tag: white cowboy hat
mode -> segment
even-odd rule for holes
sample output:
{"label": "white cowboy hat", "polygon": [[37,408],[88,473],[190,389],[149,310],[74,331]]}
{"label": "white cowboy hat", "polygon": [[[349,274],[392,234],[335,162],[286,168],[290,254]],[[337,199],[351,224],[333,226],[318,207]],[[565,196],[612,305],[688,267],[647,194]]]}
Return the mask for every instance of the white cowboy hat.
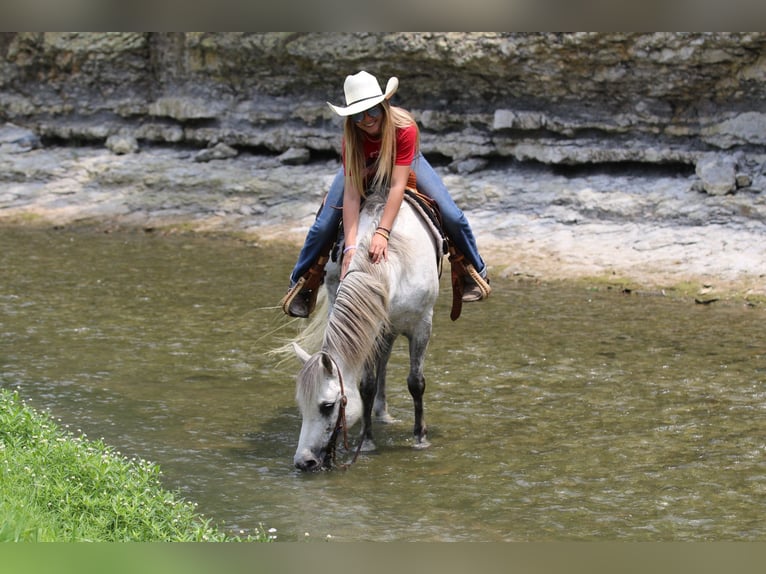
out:
{"label": "white cowboy hat", "polygon": [[371,108],[385,99],[389,99],[398,89],[398,78],[392,77],[388,80],[385,93],[382,92],[377,80],[374,76],[365,71],[361,71],[356,74],[347,76],[344,83],[344,90],[346,102],[346,107],[335,106],[329,102],[326,102],[334,112],[341,116],[349,116]]}

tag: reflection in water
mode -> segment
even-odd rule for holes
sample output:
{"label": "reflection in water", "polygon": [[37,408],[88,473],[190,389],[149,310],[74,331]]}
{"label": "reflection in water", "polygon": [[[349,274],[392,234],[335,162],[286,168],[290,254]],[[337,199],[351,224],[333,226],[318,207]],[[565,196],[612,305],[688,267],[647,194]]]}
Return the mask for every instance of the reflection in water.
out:
{"label": "reflection in water", "polygon": [[723,303],[705,307],[666,298],[625,296],[608,291],[494,280],[491,300],[466,306],[458,322],[449,321],[449,295],[441,293],[427,365],[426,413],[432,447],[423,451],[410,448],[411,404],[407,390],[404,340],[399,341],[389,369],[389,407],[402,422],[375,428],[379,451],[362,457],[349,471],[302,475],[291,468],[300,422],[293,398],[297,361],[278,364],[264,353],[295,329],[276,307],[296,252],[290,249],[269,250],[230,239],[63,231],[0,230],[0,384],[18,389],[35,407],[49,410],[71,427],[104,439],[126,455],[147,458],[160,464],[168,487],[177,488],[214,521],[237,532],[263,524],[277,529],[279,540],[322,539],[328,534],[340,540],[751,540],[766,538],[766,346],[762,309]]}

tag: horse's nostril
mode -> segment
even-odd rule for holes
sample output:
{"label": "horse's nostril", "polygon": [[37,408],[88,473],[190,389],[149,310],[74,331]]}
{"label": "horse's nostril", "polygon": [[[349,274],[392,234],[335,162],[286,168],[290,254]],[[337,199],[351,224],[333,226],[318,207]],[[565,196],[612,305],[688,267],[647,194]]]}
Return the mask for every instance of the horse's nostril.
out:
{"label": "horse's nostril", "polygon": [[303,471],[309,471],[314,470],[318,463],[314,458],[306,460],[302,460],[295,463],[296,468]]}

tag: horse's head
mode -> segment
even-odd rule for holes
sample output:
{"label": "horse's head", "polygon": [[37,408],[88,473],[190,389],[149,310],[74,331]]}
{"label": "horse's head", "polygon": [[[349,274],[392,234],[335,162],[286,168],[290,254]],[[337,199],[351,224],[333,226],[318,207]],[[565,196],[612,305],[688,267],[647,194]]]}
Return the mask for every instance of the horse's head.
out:
{"label": "horse's head", "polygon": [[302,418],[302,423],[298,445],[294,458],[294,463],[297,468],[304,471],[321,470],[332,466],[336,441],[343,440],[347,431],[361,416],[361,401],[355,384],[350,381],[350,385],[344,385],[341,370],[333,358],[327,352],[319,352],[311,356],[295,344],[295,351],[304,364],[297,378],[296,399]]}

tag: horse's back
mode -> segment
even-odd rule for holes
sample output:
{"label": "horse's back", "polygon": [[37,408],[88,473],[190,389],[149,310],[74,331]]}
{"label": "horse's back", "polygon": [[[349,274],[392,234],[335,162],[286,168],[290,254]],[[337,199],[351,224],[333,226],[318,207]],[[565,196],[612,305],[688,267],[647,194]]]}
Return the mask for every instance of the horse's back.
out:
{"label": "horse's back", "polygon": [[[389,309],[391,324],[398,332],[408,332],[415,325],[424,320],[430,321],[433,307],[438,296],[439,288],[439,262],[441,255],[436,238],[428,225],[409,203],[404,200],[392,228],[389,241],[388,268],[389,294]],[[372,226],[377,225],[378,220],[374,208],[360,218],[360,232],[364,229],[374,233]]]}

